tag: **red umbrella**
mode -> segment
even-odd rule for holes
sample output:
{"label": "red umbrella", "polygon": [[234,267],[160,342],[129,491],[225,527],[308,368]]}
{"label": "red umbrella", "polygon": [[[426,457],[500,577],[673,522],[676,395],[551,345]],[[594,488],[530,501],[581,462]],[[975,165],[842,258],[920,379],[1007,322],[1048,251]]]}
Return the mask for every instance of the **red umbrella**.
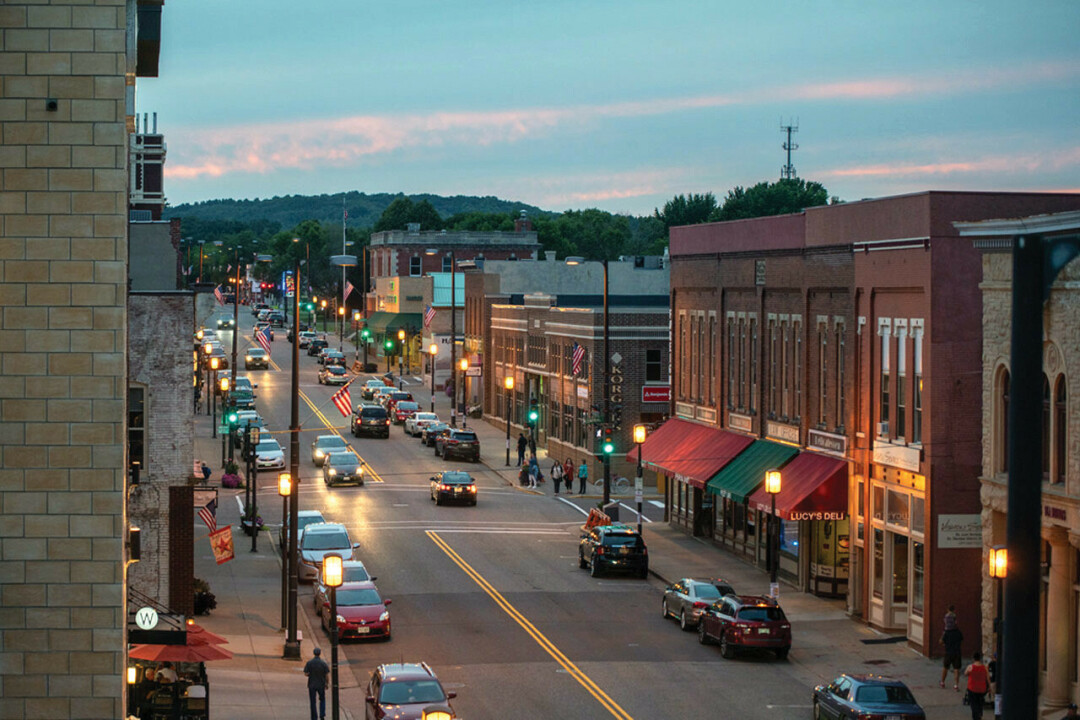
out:
{"label": "red umbrella", "polygon": [[143,644],[132,647],[128,652],[128,656],[132,658],[154,661],[189,662],[203,662],[215,660],[230,659],[234,657],[232,653],[217,646],[209,644],[201,645],[175,645]]}
{"label": "red umbrella", "polygon": [[197,624],[191,623],[186,625],[187,637],[187,645],[191,646],[204,645],[213,645],[228,644],[227,639],[210,631],[209,631]]}

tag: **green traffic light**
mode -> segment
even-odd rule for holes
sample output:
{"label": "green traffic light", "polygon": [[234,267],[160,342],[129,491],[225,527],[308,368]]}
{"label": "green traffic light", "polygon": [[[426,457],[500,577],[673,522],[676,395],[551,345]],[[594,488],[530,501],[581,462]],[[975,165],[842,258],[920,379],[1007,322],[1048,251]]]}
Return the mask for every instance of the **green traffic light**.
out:
{"label": "green traffic light", "polygon": [[227,419],[228,424],[236,424],[238,421],[238,414],[234,412],[228,414]]}
{"label": "green traffic light", "polygon": [[391,340],[387,340],[386,342],[385,340],[385,348],[390,351],[393,347],[393,343]]}
{"label": "green traffic light", "polygon": [[528,417],[531,422],[535,422],[538,418],[538,412],[535,410],[531,410],[528,415]]}
{"label": "green traffic light", "polygon": [[610,440],[606,440],[602,447],[603,453],[609,455],[614,452],[614,444]]}

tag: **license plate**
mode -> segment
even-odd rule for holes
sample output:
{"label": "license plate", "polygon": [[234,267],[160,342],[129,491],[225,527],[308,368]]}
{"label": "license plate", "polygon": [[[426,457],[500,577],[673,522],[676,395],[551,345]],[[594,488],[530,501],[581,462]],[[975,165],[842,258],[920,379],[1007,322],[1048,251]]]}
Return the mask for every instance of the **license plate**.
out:
{"label": "license plate", "polygon": [[460,494],[462,491],[462,489],[460,488],[455,488],[454,490],[454,494]]}
{"label": "license plate", "polygon": [[766,635],[771,633],[769,632],[771,632],[769,628],[759,628],[758,631],[759,634],[762,634]]}
{"label": "license plate", "polygon": [[887,715],[885,719],[886,720],[902,720],[902,717],[899,715]]}
{"label": "license plate", "polygon": [[365,626],[361,626],[356,629],[357,634],[367,634],[370,632],[370,628]]}

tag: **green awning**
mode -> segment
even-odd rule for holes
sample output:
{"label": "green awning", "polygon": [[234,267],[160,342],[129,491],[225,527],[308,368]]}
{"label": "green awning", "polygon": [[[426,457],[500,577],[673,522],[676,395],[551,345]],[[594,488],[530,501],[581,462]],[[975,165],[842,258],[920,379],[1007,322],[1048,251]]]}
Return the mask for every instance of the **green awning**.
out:
{"label": "green awning", "polygon": [[708,481],[707,488],[708,492],[743,503],[764,481],[765,472],[770,469],[779,468],[798,453],[798,448],[766,440],[756,440]]}
{"label": "green awning", "polygon": [[389,333],[393,334],[399,329],[403,328],[413,332],[419,331],[422,326],[422,317],[420,313],[393,313],[378,311],[368,317],[366,322],[369,330],[378,335]]}

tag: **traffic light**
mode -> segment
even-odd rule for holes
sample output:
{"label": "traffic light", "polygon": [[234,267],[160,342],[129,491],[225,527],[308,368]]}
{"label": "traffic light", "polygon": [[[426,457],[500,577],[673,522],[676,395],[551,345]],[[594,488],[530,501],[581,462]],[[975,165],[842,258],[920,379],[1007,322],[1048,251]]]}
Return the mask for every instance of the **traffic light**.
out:
{"label": "traffic light", "polygon": [[238,422],[239,419],[238,414],[234,409],[228,412],[226,419],[227,423],[231,426],[235,426]]}
{"label": "traffic light", "polygon": [[534,405],[530,407],[528,415],[528,419],[530,423],[536,423],[539,417],[539,413],[537,407]]}
{"label": "traffic light", "polygon": [[388,353],[392,351],[394,346],[393,340],[389,339],[387,339],[384,344],[385,349]]}
{"label": "traffic light", "polygon": [[371,332],[366,326],[361,331],[361,338],[366,342],[370,340]]}
{"label": "traffic light", "polygon": [[605,433],[604,439],[602,445],[602,451],[605,456],[609,456],[613,453],[615,448],[610,431]]}

